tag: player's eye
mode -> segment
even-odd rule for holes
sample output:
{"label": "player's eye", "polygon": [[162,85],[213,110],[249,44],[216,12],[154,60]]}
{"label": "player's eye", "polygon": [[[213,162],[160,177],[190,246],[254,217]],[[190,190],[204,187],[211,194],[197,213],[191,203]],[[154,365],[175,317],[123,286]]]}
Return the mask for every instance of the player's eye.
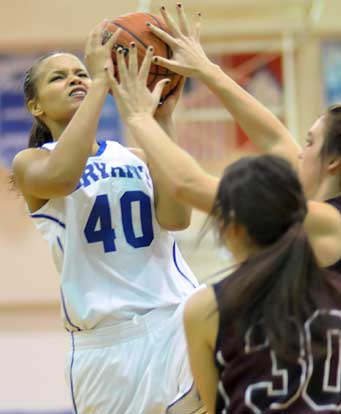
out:
{"label": "player's eye", "polygon": [[83,72],[82,72],[78,74],[78,76],[86,78],[90,77],[89,76],[87,73]]}
{"label": "player's eye", "polygon": [[55,75],[51,77],[50,82],[54,82],[54,81],[62,79],[62,75]]}

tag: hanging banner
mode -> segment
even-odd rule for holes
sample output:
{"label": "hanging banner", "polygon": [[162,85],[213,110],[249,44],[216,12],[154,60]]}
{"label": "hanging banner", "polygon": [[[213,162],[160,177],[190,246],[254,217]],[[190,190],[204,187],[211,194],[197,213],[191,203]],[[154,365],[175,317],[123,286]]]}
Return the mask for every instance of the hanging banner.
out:
{"label": "hanging banner", "polygon": [[324,85],[324,90],[325,106],[329,106],[333,104],[341,102],[341,40],[329,40],[331,41],[322,42],[321,54],[322,68],[322,73]]}

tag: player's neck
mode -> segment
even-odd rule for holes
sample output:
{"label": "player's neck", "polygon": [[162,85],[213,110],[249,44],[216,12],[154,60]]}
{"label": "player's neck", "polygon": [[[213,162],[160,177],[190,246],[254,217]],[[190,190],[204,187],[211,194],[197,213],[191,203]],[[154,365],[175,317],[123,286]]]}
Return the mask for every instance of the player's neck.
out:
{"label": "player's neck", "polygon": [[339,177],[332,175],[334,176],[329,176],[325,178],[319,187],[314,197],[315,202],[316,201],[325,201],[336,197],[341,194],[340,193],[340,182]]}
{"label": "player's neck", "polygon": [[59,123],[56,123],[52,121],[51,121],[47,123],[46,124],[49,129],[54,140],[54,141],[58,141],[59,138],[67,127],[68,123],[65,123],[65,125],[58,122]]}

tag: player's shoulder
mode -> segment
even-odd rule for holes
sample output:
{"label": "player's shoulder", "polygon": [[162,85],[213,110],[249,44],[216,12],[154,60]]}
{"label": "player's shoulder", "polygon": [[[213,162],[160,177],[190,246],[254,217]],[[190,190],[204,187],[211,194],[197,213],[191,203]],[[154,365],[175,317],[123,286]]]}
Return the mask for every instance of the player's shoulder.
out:
{"label": "player's shoulder", "polygon": [[125,146],[118,142],[113,140],[106,140],[104,141],[100,141],[100,146],[103,146],[103,150],[105,145],[106,150],[112,151],[116,153],[119,151],[123,154],[123,153],[128,154],[132,154],[143,161],[143,162],[147,163],[147,156],[143,149],[138,147],[129,147]]}
{"label": "player's shoulder", "polygon": [[217,311],[217,305],[215,295],[212,287],[202,287],[195,292],[186,302],[184,313],[184,324],[187,336],[189,336],[200,338],[205,342],[213,349],[214,349],[218,331],[219,323],[219,315]]}
{"label": "player's shoulder", "polygon": [[341,224],[341,218],[340,211],[337,207],[332,204],[328,202],[308,201],[308,212],[305,223],[307,225],[320,230],[323,229],[327,231],[335,227],[335,223]]}
{"label": "player's shoulder", "polygon": [[215,297],[214,292],[212,287],[204,285],[198,289],[190,296],[186,302],[186,307],[184,307],[194,313],[197,309],[198,310],[205,308],[210,305],[215,303]]}
{"label": "player's shoulder", "polygon": [[308,213],[304,222],[304,226],[308,234],[309,240],[318,259],[320,264],[325,267],[336,263],[340,258],[341,222],[341,215],[339,210],[334,206],[326,202],[308,201]]}
{"label": "player's shoulder", "polygon": [[42,159],[48,156],[48,151],[46,151],[41,148],[27,148],[17,153],[13,160],[12,165],[13,173],[16,174],[16,172],[20,172],[27,164],[33,161],[40,159]]}
{"label": "player's shoulder", "polygon": [[215,311],[216,307],[216,301],[214,293],[212,287],[205,287],[200,288],[193,293],[186,302],[185,306],[184,315],[184,323],[195,326],[200,321],[204,321],[210,313]]}

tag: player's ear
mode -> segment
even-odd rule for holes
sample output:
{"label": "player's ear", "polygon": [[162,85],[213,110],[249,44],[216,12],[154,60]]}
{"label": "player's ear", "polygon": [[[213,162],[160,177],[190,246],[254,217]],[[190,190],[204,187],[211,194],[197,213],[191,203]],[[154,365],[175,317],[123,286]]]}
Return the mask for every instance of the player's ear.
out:
{"label": "player's ear", "polygon": [[327,170],[333,175],[335,175],[340,174],[341,168],[341,158],[337,157],[332,159],[331,159],[328,164]]}
{"label": "player's ear", "polygon": [[37,99],[33,99],[29,101],[28,101],[27,105],[28,109],[33,116],[36,117],[43,115],[44,111],[43,111],[39,102]]}

